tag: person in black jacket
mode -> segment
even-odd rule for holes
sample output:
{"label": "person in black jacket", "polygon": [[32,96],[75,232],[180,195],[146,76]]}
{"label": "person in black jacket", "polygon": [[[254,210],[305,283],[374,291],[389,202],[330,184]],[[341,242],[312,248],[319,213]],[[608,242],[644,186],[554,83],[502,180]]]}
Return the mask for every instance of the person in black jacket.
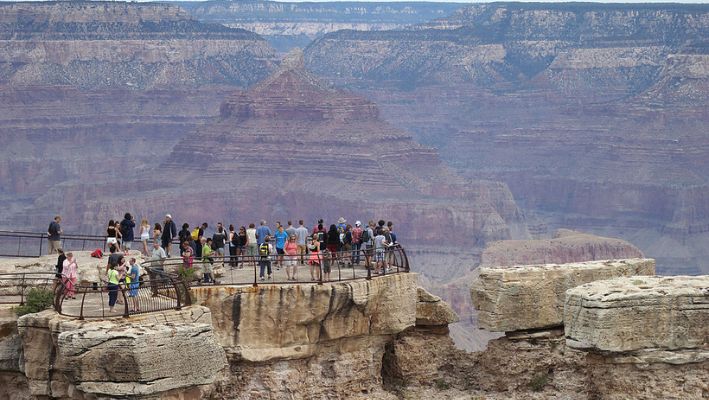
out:
{"label": "person in black jacket", "polygon": [[119,228],[121,234],[122,240],[122,248],[126,254],[130,251],[131,247],[134,237],[135,219],[130,213],[126,213],[123,220],[121,222]]}
{"label": "person in black jacket", "polygon": [[177,232],[176,225],[172,219],[170,214],[166,214],[164,223],[163,228],[161,240],[162,242],[162,246],[166,253],[168,258],[170,257],[170,252],[172,239],[176,236]]}

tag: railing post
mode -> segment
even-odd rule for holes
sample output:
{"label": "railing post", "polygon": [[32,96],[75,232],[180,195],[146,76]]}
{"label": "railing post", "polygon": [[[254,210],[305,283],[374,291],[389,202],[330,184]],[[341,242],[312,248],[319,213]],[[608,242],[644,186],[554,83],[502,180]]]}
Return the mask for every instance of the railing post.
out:
{"label": "railing post", "polygon": [[123,317],[128,319],[129,315],[129,306],[127,298],[125,294],[126,289],[125,282],[123,287],[122,288],[119,282],[119,289],[121,292],[124,304],[124,312]]}
{"label": "railing post", "polygon": [[[252,287],[258,287],[257,278],[257,266],[255,262],[253,262],[254,274],[254,279]],[[250,256],[252,259],[256,257],[254,256]]]}
{"label": "railing post", "polygon": [[[180,310],[182,306],[181,301],[181,294],[180,289],[174,279],[170,278],[170,282],[172,283],[174,288],[176,292],[177,307],[175,308],[178,310]],[[183,282],[182,282],[183,284],[185,283]],[[185,287],[184,287],[185,289],[187,288]]]}
{"label": "railing post", "polygon": [[38,256],[40,256],[42,255],[43,245],[44,237],[44,233],[41,233],[40,236],[39,240],[40,240],[39,248],[39,252]]}
{"label": "railing post", "polygon": [[22,276],[20,290],[20,298],[21,296],[20,302],[20,306],[24,305],[24,298],[25,280],[25,275],[23,272]]}

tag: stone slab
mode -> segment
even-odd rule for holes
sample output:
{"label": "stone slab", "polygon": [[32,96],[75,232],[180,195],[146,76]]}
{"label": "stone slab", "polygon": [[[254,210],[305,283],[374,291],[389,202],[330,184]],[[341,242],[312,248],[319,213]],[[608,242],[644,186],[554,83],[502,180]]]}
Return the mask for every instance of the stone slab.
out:
{"label": "stone slab", "polygon": [[473,304],[478,311],[479,326],[490,331],[510,331],[548,328],[562,326],[565,295],[566,290],[588,282],[624,276],[645,275],[654,275],[656,262],[652,259],[628,259],[624,260],[595,261],[574,263],[519,266],[500,268],[480,268],[480,273],[473,283],[471,290]]}
{"label": "stone slab", "polygon": [[564,311],[565,331],[568,346],[581,349],[610,352],[625,352],[646,349],[673,350],[688,349],[706,349],[709,345],[709,276],[637,277],[619,278],[585,284],[567,291]]}
{"label": "stone slab", "polygon": [[452,309],[449,304],[445,302],[439,297],[431,294],[424,289],[419,287],[417,291],[418,300],[416,306],[416,326],[446,326],[451,323],[459,322],[459,317]]}

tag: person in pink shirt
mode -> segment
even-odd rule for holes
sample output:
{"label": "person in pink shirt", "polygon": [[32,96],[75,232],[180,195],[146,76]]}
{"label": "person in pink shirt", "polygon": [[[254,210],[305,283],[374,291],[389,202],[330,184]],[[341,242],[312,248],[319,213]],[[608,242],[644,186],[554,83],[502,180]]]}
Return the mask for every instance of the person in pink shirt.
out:
{"label": "person in pink shirt", "polygon": [[72,252],[65,253],[67,257],[63,264],[63,269],[62,273],[63,277],[63,282],[65,289],[65,298],[75,299],[75,286],[77,281],[78,273],[78,267],[75,259]]}
{"label": "person in pink shirt", "polygon": [[297,264],[298,252],[298,247],[296,242],[296,238],[295,233],[289,236],[284,248],[285,254],[285,267],[288,279],[289,280],[296,281]]}

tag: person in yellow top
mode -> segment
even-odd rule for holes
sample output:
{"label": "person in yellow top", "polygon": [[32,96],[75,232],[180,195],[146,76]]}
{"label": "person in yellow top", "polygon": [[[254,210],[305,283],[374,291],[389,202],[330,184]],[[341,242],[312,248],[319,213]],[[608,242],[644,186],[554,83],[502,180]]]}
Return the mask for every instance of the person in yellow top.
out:
{"label": "person in yellow top", "polygon": [[109,294],[109,312],[113,312],[117,300],[119,285],[119,275],[114,265],[110,265],[107,275],[108,279],[108,283],[107,287]]}

